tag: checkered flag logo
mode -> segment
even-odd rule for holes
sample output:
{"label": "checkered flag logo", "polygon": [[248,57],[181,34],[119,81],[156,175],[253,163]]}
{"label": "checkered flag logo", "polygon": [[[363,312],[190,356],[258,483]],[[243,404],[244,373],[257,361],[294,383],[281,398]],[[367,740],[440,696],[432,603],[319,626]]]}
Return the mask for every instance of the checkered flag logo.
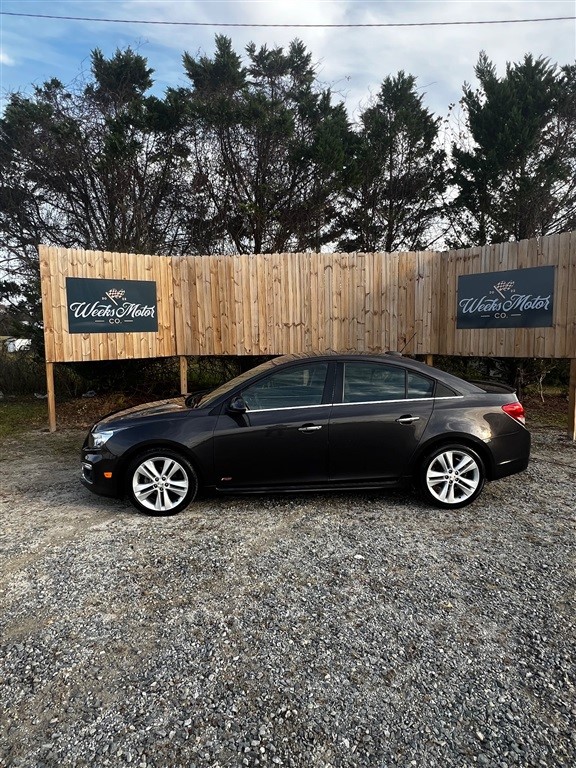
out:
{"label": "checkered flag logo", "polygon": [[125,295],[125,290],[114,289],[110,289],[110,290],[106,292],[106,296],[117,306],[117,299],[123,299]]}
{"label": "checkered flag logo", "polygon": [[507,282],[505,281],[501,281],[494,285],[494,289],[499,293],[502,298],[505,298],[504,292],[513,290],[515,285],[514,281]]}

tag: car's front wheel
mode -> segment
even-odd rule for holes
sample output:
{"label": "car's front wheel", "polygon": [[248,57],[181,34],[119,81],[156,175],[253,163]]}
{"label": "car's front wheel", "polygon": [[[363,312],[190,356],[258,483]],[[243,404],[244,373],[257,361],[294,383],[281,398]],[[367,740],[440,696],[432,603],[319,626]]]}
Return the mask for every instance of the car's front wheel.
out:
{"label": "car's front wheel", "polygon": [[187,459],[172,450],[154,449],[138,456],[130,465],[127,474],[127,484],[128,496],[135,507],[146,514],[164,516],[177,514],[192,502],[198,492],[198,479],[193,467]]}
{"label": "car's front wheel", "polygon": [[425,498],[435,506],[454,509],[463,507],[473,502],[481,492],[485,482],[485,471],[483,463],[479,455],[471,448],[456,443],[438,448],[426,457],[421,466],[419,480],[420,487]]}

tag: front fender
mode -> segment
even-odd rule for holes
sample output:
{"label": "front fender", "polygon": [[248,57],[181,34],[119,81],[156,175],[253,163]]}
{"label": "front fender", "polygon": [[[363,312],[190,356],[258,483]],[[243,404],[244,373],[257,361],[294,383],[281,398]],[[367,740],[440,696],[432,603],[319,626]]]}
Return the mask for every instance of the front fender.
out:
{"label": "front fender", "polygon": [[163,423],[159,422],[152,428],[141,429],[136,426],[122,430],[113,436],[106,446],[107,450],[116,455],[118,463],[118,470],[123,478],[128,466],[136,455],[152,448],[169,448],[187,458],[193,465],[202,484],[210,484],[214,471],[214,453],[213,438],[215,422],[213,417],[208,416],[204,419],[195,421],[194,430],[186,429],[186,424]]}

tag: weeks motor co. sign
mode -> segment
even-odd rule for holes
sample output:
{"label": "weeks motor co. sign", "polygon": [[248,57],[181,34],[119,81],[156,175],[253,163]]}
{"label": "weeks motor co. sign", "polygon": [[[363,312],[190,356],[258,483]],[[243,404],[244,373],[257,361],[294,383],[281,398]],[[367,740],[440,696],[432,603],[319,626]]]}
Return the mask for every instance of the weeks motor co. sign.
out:
{"label": "weeks motor co. sign", "polygon": [[463,275],[458,278],[457,329],[492,328],[549,327],[553,325],[554,283],[555,268],[550,266],[472,275]]}
{"label": "weeks motor co. sign", "polygon": [[66,277],[66,286],[69,333],[105,333],[154,332],[158,331],[156,281],[79,278]]}

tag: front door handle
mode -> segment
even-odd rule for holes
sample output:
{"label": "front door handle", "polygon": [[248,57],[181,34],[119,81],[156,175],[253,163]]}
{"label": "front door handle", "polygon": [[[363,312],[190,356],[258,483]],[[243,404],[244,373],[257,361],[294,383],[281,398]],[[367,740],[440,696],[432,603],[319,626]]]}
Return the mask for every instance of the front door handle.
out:
{"label": "front door handle", "polygon": [[416,416],[411,416],[408,415],[400,417],[395,421],[401,424],[411,424],[416,421],[420,419],[420,417]]}
{"label": "front door handle", "polygon": [[322,425],[305,425],[297,429],[300,431],[303,432],[314,432],[319,430],[322,429]]}

